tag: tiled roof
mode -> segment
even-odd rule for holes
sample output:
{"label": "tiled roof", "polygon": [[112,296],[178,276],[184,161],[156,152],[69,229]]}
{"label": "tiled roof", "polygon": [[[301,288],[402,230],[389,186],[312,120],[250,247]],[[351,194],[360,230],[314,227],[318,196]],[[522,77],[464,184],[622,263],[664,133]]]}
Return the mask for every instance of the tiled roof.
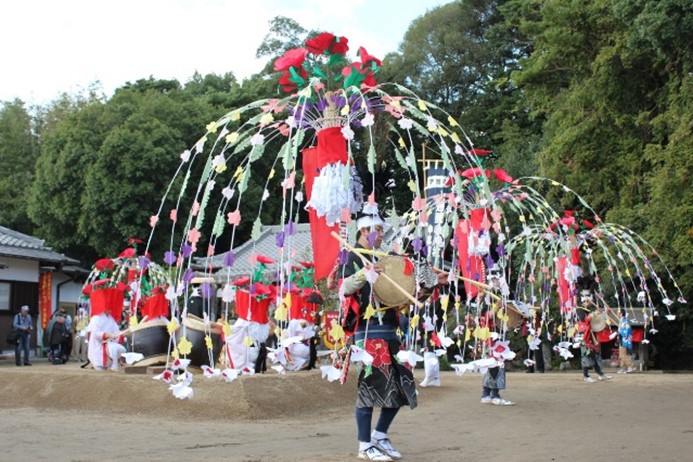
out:
{"label": "tiled roof", "polygon": [[[263,226],[260,236],[256,241],[250,240],[234,248],[234,263],[230,268],[224,267],[223,262],[227,252],[222,253],[211,258],[196,258],[195,263],[201,267],[213,266],[214,276],[218,283],[226,282],[228,278],[232,280],[252,273],[255,267],[250,262],[250,257],[255,253],[279,260],[279,250],[276,244],[276,235],[283,230],[283,226],[279,225],[273,226]],[[296,225],[296,232],[291,236],[284,239],[284,251],[296,256],[290,261],[298,265],[300,261],[313,261],[310,230],[308,223],[301,223]]]}
{"label": "tiled roof", "polygon": [[0,225],[0,256],[34,260],[50,263],[78,264],[79,261],[56,252],[52,251],[49,247],[45,246],[45,241],[4,227]]}

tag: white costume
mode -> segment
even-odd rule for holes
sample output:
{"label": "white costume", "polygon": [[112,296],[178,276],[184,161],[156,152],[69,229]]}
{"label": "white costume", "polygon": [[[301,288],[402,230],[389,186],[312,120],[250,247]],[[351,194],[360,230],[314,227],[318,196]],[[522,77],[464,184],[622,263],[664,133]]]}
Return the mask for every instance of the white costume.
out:
{"label": "white costume", "polygon": [[[226,340],[226,348],[231,357],[234,369],[244,369],[254,371],[257,358],[260,350],[259,344],[265,342],[269,336],[270,327],[269,323],[265,324],[238,318],[232,327],[231,334]],[[249,337],[254,341],[252,346],[247,346],[245,342],[246,337]]]}
{"label": "white costume", "polygon": [[[306,368],[310,360],[310,346],[302,342],[293,343],[288,346],[288,360],[284,368],[290,371],[297,371]],[[314,324],[301,319],[294,319],[288,322],[290,323],[286,332],[287,337],[298,337],[303,341],[311,339],[315,334],[313,328]]]}
{"label": "white costume", "polygon": [[118,360],[126,350],[124,346],[112,340],[107,340],[107,334],[114,334],[120,332],[119,327],[114,318],[110,314],[102,313],[92,317],[88,327],[89,337],[88,358],[95,369],[100,370],[105,370],[109,368],[112,370],[118,370],[119,363]]}

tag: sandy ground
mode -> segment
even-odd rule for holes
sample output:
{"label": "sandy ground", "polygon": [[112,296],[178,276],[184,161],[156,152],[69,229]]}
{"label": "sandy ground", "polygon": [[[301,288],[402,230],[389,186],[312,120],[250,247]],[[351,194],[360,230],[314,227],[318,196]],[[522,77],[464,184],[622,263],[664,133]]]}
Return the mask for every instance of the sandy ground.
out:
{"label": "sandy ground", "polygon": [[[74,363],[58,367],[37,361],[33,367],[15,367],[12,360],[0,363],[0,461],[199,461],[356,461],[356,442],[353,409],[355,390],[355,372],[345,386],[325,381],[317,371],[306,371],[280,376],[273,372],[261,376],[243,377],[229,384],[196,377],[194,398],[182,401],[173,398],[164,385],[147,375],[104,372],[81,369]],[[481,375],[458,376],[444,372],[440,388],[420,388],[418,409],[402,409],[390,430],[390,436],[405,461],[572,461],[576,460],[639,461],[661,461],[688,460],[693,449],[693,374],[665,374],[653,372],[614,376],[611,382],[583,384],[577,371],[540,374],[509,373],[505,398],[518,402],[514,407],[483,405],[479,402]]]}

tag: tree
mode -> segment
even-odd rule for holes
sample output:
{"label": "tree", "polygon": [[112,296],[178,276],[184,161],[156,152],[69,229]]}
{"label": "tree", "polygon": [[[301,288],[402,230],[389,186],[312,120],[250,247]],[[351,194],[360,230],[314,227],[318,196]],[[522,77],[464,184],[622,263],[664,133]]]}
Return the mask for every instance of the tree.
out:
{"label": "tree", "polygon": [[21,100],[5,103],[0,106],[0,172],[0,224],[19,231],[31,234],[34,228],[27,213],[27,204],[29,189],[33,181],[35,164],[39,151],[39,140],[34,130],[32,117],[25,108]]}
{"label": "tree", "polygon": [[86,236],[80,232],[79,224],[82,214],[82,199],[84,192],[84,176],[92,164],[106,128],[103,118],[104,104],[98,100],[84,101],[63,97],[51,105],[42,115],[43,124],[41,153],[36,164],[36,177],[31,189],[28,204],[28,212],[36,227],[36,232],[57,249],[85,262],[93,259],[97,255],[86,243]]}
{"label": "tree", "polygon": [[[545,118],[540,163],[541,173],[569,185],[580,193],[606,221],[616,222],[632,229],[655,246],[672,269],[688,299],[692,296],[693,247],[690,184],[693,167],[690,159],[692,106],[690,97],[693,50],[693,2],[689,0],[664,0],[656,3],[639,0],[603,0],[591,2],[547,0],[533,3],[542,8],[527,11],[521,26],[526,33],[534,35],[534,52],[521,62],[522,68],[513,75],[515,83],[522,88],[533,111]],[[677,346],[659,344],[670,353],[693,343],[693,335],[681,335],[690,316],[681,309]],[[648,256],[659,273],[665,272],[654,253],[645,246]],[[677,290],[664,280],[667,292],[676,294]],[[668,336],[657,336],[657,342],[665,342]]]}

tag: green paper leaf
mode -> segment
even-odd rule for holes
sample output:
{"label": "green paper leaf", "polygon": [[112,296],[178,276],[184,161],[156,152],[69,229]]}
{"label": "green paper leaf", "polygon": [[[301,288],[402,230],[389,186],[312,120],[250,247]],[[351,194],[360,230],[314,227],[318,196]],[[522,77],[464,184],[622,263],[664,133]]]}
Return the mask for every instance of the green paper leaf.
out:
{"label": "green paper leaf", "polygon": [[226,220],[225,222],[223,214],[221,211],[217,210],[217,214],[215,220],[214,227],[213,225],[212,235],[216,237],[219,237],[223,232]]}
{"label": "green paper leaf", "polygon": [[258,217],[254,222],[251,234],[251,239],[255,241],[259,239],[261,235],[262,226],[261,219]]}
{"label": "green paper leaf", "polygon": [[368,169],[373,175],[375,171],[376,154],[375,149],[373,144],[370,144],[370,145],[367,156]]}

